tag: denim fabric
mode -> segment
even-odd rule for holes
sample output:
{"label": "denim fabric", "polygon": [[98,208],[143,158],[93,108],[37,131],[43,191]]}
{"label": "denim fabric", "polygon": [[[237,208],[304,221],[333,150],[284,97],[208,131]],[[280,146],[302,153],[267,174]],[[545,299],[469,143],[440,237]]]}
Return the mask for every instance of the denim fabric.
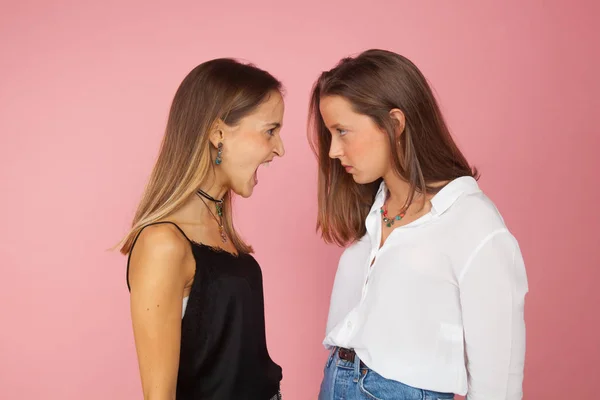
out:
{"label": "denim fabric", "polygon": [[325,367],[323,379],[318,400],[443,400],[454,399],[454,395],[450,393],[442,393],[415,388],[396,381],[384,378],[372,370],[364,366],[361,367],[359,358],[356,354],[354,364],[340,359],[336,348],[331,353]]}

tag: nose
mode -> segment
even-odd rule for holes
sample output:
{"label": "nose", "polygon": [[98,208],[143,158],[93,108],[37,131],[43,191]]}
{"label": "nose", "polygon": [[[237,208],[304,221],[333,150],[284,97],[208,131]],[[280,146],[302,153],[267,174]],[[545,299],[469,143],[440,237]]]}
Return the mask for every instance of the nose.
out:
{"label": "nose", "polygon": [[335,159],[340,158],[343,154],[342,147],[339,141],[335,135],[332,135],[331,140],[331,142],[329,152],[329,157],[333,159]]}
{"label": "nose", "polygon": [[278,135],[277,136],[277,140],[278,138],[276,145],[274,149],[274,152],[277,156],[282,157],[285,155],[285,150],[282,138]]}

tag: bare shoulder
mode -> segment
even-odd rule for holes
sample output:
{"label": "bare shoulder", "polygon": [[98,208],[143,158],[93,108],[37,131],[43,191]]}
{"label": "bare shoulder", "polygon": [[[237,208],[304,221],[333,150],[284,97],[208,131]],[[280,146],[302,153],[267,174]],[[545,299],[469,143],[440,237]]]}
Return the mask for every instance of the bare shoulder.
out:
{"label": "bare shoulder", "polygon": [[173,224],[167,223],[163,223],[159,224],[151,225],[143,229],[136,244],[136,250],[144,249],[147,251],[151,251],[157,255],[163,255],[180,256],[186,253],[189,247],[189,243],[183,235]]}
{"label": "bare shoulder", "polygon": [[157,283],[162,280],[164,284],[174,284],[186,281],[187,275],[185,266],[191,252],[189,242],[175,226],[167,223],[148,226],[142,230],[131,254],[130,267],[130,279],[132,290],[136,283],[141,284],[152,282]]}

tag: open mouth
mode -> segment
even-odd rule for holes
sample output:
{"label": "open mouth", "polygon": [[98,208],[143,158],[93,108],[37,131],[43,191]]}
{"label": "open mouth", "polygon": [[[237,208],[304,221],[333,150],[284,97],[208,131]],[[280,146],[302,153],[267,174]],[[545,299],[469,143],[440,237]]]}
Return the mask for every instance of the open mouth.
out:
{"label": "open mouth", "polygon": [[270,165],[270,161],[268,161],[261,163],[256,169],[254,175],[254,184],[256,185],[258,182],[258,178],[257,176],[258,170],[261,166],[268,167]]}

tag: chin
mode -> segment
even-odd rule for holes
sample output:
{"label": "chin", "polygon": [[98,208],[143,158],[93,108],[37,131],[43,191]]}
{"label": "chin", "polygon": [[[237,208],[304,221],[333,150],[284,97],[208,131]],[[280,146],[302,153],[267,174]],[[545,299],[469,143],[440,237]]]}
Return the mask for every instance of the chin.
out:
{"label": "chin", "polygon": [[250,184],[247,184],[247,185],[239,187],[232,187],[231,190],[237,195],[243,198],[248,198],[253,194],[254,186]]}
{"label": "chin", "polygon": [[373,175],[368,176],[361,174],[353,174],[352,177],[353,180],[360,185],[367,185],[376,181],[381,178],[381,175],[377,176],[373,176]]}
{"label": "chin", "polygon": [[379,178],[373,178],[362,176],[358,174],[353,174],[352,177],[353,179],[356,183],[364,185],[369,184],[376,181]]}
{"label": "chin", "polygon": [[248,198],[252,196],[253,190],[247,191],[247,190],[245,191],[240,193],[236,193],[241,197],[244,198]]}

